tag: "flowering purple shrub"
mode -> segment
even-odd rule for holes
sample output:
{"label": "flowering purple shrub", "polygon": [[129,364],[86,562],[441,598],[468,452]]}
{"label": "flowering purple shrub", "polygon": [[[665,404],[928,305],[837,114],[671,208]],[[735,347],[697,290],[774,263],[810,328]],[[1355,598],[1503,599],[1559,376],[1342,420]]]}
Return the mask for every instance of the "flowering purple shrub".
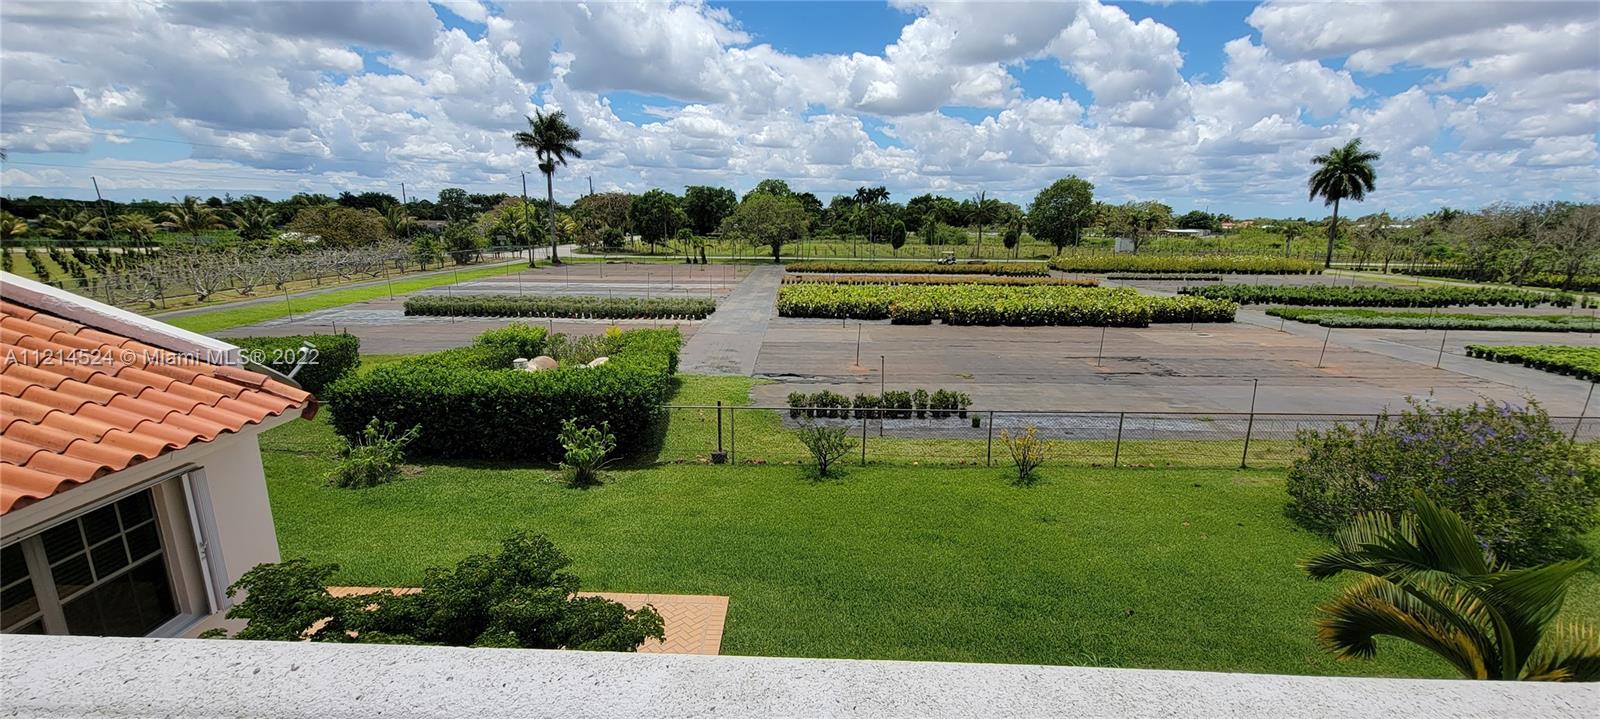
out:
{"label": "flowering purple shrub", "polygon": [[1488,404],[1451,409],[1428,409],[1411,399],[1410,408],[1397,415],[1380,415],[1375,424],[1336,427],[1326,432],[1302,431],[1297,439],[1301,453],[1288,474],[1289,515],[1306,528],[1329,536],[1359,514],[1378,510],[1397,515],[1409,506],[1412,487],[1420,488],[1435,501],[1465,518],[1484,546],[1517,566],[1541,562],[1581,551],[1576,537],[1596,524],[1596,500],[1600,490],[1600,471],[1589,448],[1575,443],[1551,425],[1548,414],[1534,401],[1526,407]]}

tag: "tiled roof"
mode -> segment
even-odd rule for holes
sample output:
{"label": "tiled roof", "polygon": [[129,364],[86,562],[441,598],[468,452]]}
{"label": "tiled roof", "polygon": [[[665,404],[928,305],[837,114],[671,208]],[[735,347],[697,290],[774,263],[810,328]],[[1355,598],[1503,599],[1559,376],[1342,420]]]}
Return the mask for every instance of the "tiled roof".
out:
{"label": "tiled roof", "polygon": [[149,459],[294,410],[309,418],[316,412],[316,400],[308,392],[249,370],[205,362],[5,301],[0,301],[0,458],[0,514]]}

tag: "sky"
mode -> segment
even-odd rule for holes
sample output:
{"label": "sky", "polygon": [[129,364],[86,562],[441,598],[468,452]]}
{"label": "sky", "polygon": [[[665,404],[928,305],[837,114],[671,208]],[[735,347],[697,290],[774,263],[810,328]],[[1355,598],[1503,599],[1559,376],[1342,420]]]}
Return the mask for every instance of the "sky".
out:
{"label": "sky", "polygon": [[1027,2],[480,2],[38,2],[6,0],[0,8],[0,192],[93,198],[92,176],[109,199],[381,191],[433,198],[444,187],[500,192],[544,194],[534,159],[510,140],[535,110],[562,110],[582,133],[581,152],[554,177],[556,197],[567,202],[587,192],[708,184],[744,190],[771,176],[826,199],[864,185],[886,185],[897,202],[927,191],[962,198],[980,191],[1024,206],[1040,188],[1071,174],[1090,180],[1103,201],[1150,200],[1238,216],[1323,216],[1304,188],[1312,157],[1357,136],[1380,154],[1377,191],[1351,213],[1419,214],[1444,206],[1472,209],[1497,202],[1600,199],[1600,2],[1245,3]]}

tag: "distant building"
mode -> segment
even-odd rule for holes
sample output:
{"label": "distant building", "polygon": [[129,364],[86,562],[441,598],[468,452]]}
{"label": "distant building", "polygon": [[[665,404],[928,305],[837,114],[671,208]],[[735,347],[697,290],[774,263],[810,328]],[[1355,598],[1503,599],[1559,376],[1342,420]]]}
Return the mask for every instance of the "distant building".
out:
{"label": "distant building", "polygon": [[1252,227],[1254,224],[1254,220],[1244,220],[1240,221],[1225,221],[1220,223],[1221,230],[1228,231]]}

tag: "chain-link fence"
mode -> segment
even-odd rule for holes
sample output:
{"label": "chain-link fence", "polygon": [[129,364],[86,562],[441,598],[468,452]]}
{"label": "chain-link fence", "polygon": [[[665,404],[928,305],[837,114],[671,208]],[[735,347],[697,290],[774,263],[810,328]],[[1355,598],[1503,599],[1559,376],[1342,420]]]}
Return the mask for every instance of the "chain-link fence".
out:
{"label": "chain-link fence", "polygon": [[[811,460],[796,431],[808,423],[847,428],[856,445],[844,462],[952,466],[1003,466],[1011,463],[1008,438],[1031,429],[1048,442],[1049,462],[1057,465],[1119,467],[1283,467],[1293,461],[1296,435],[1303,430],[1325,431],[1337,425],[1373,424],[1378,415],[1334,414],[970,410],[801,409],[782,407],[668,406],[656,461],[673,463],[798,464]],[[1552,425],[1580,441],[1600,441],[1600,418],[1552,417]]]}

